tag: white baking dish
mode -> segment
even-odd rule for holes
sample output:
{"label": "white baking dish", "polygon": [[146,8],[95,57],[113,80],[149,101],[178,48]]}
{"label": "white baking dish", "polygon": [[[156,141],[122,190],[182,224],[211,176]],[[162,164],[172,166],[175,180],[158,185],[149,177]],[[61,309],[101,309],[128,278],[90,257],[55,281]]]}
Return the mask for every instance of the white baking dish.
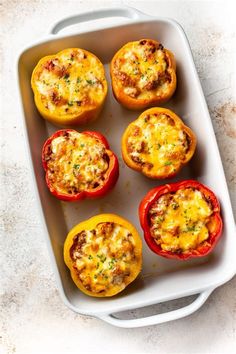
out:
{"label": "white baking dish", "polygon": [[[137,327],[160,323],[183,317],[192,313],[202,305],[214,289],[232,278],[236,271],[236,240],[233,216],[226,182],[218,149],[211,121],[193,61],[189,45],[183,30],[174,20],[149,17],[132,8],[121,8],[103,9],[65,19],[56,24],[47,37],[24,50],[19,57],[18,63],[19,83],[23,106],[23,113],[34,175],[35,184],[41,205],[42,222],[45,227],[45,233],[56,275],[61,296],[66,305],[78,313],[95,316],[119,327]],[[44,174],[41,164],[41,150],[44,140],[57,128],[45,122],[39,115],[34,104],[30,83],[32,70],[40,58],[69,47],[82,47],[96,54],[102,60],[108,72],[109,62],[117,49],[127,42],[141,38],[153,38],[158,40],[174,52],[177,62],[178,87],[175,95],[165,106],[173,109],[196,134],[198,139],[197,150],[193,159],[174,180],[193,178],[205,183],[216,193],[221,203],[224,222],[224,233],[214,252],[209,257],[182,262],[164,259],[151,252],[144,242],[143,265],[141,276],[120,295],[107,299],[99,299],[86,296],[76,288],[63,261],[63,244],[69,229],[82,220],[102,212],[116,213],[130,220],[142,234],[139,224],[137,211],[140,200],[149,189],[161,183],[150,180],[126,167],[122,161],[120,149],[120,138],[126,126],[140,114],[123,109],[114,99],[110,88],[104,111],[96,122],[89,126],[89,130],[98,130],[106,135],[112,148],[119,155],[120,169],[120,178],[114,190],[103,199],[73,203],[60,202],[50,195],[44,180]],[[115,317],[114,313],[147,306],[194,294],[199,294],[191,304],[173,311],[135,319],[124,319]],[[96,30],[80,30],[72,35],[58,35],[57,32],[68,25],[110,16],[127,18],[122,24],[102,25]]]}

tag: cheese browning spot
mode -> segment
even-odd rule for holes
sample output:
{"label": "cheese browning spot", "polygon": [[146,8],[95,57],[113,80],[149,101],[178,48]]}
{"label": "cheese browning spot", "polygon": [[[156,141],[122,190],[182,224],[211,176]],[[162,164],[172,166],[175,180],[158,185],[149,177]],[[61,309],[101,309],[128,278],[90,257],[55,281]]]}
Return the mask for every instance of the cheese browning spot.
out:
{"label": "cheese browning spot", "polygon": [[130,158],[136,163],[147,169],[152,169],[156,171],[156,175],[166,174],[167,171],[169,174],[178,170],[185,160],[191,143],[190,138],[180,124],[176,123],[171,117],[164,113],[157,113],[153,114],[148,114],[141,118],[135,121],[130,130],[127,142],[127,148]]}
{"label": "cheese browning spot", "polygon": [[106,91],[106,81],[102,64],[96,56],[81,49],[74,48],[63,51],[54,57],[41,64],[37,70],[35,84],[44,108],[50,112],[55,113],[59,116],[63,116],[66,114],[80,114],[84,108],[91,109],[98,106],[103,102]]}
{"label": "cheese browning spot", "polygon": [[119,289],[124,289],[129,282],[129,277],[132,273],[132,269],[138,266],[139,258],[135,254],[135,241],[133,236],[128,229],[116,223],[110,222],[103,222],[98,224],[93,230],[84,230],[74,237],[73,244],[70,250],[70,256],[73,261],[73,266],[76,271],[79,278],[85,288],[94,293],[101,293],[107,291],[115,286],[121,287]]}
{"label": "cheese browning spot", "polygon": [[114,62],[114,74],[120,83],[120,88],[124,93],[132,98],[139,99],[153,99],[151,98],[164,95],[168,92],[170,84],[172,80],[169,65],[169,61],[166,55],[166,52],[162,45],[155,41],[151,40],[143,40],[130,43],[122,48],[119,55]]}
{"label": "cheese browning spot", "polygon": [[106,172],[109,166],[109,159],[106,153],[106,148],[100,141],[93,137],[73,131],[74,132],[66,132],[61,136],[56,137],[51,143],[48,148],[46,158],[48,170],[48,175],[47,175],[51,185],[59,192],[73,195],[85,190],[90,190],[96,188],[104,183]]}
{"label": "cheese browning spot", "polygon": [[198,190],[191,188],[184,189],[181,189],[174,193],[167,193],[160,197],[151,207],[149,213],[151,234],[155,241],[163,250],[167,251],[183,253],[191,250],[195,250],[200,246],[207,242],[209,235],[209,225],[211,225],[211,216],[213,212],[211,203],[207,201],[202,193]]}

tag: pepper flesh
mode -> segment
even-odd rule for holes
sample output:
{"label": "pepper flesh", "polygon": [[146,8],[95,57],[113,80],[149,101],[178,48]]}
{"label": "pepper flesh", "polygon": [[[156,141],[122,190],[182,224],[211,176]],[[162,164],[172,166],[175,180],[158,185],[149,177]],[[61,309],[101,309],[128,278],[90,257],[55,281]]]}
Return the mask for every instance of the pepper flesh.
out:
{"label": "pepper flesh", "polygon": [[[85,230],[88,231],[92,230],[96,228],[98,224],[105,223],[114,223],[123,227],[127,229],[132,235],[134,242],[134,251],[136,262],[131,261],[130,266],[130,275],[126,276],[125,283],[125,287],[126,287],[137,277],[141,270],[142,264],[142,242],[140,237],[137,231],[134,226],[125,219],[117,215],[113,214],[100,214],[80,223],[73,228],[68,234],[64,244],[64,260],[66,264],[70,271],[72,279],[78,288],[83,292],[88,295],[98,297],[107,297],[115,295],[125,288],[120,286],[121,285],[113,283],[111,287],[101,293],[95,293],[85,287],[83,283],[79,277],[71,255],[71,249],[72,249],[75,236]],[[112,238],[109,242],[112,243]]]}
{"label": "pepper flesh", "polygon": [[118,160],[115,154],[109,149],[109,145],[105,137],[101,133],[92,131],[85,131],[80,133],[91,137],[95,139],[99,141],[104,145],[106,153],[109,159],[109,165],[107,170],[105,174],[105,179],[102,184],[97,187],[90,190],[84,190],[79,192],[75,194],[70,194],[62,193],[54,187],[49,178],[49,172],[47,158],[47,153],[50,148],[51,142],[56,138],[65,135],[65,133],[73,132],[77,132],[72,129],[64,129],[56,132],[50,137],[45,141],[42,151],[42,161],[43,167],[46,173],[45,180],[46,178],[46,183],[51,193],[57,198],[61,200],[68,201],[74,201],[81,200],[85,198],[93,198],[102,197],[112,189],[117,181],[119,174],[119,167]]}
{"label": "pepper flesh", "polygon": [[[155,188],[149,191],[143,199],[140,204],[139,209],[139,215],[140,223],[143,229],[144,233],[144,237],[146,242],[151,250],[155,253],[163,257],[184,260],[201,257],[208,255],[213,250],[219,239],[222,233],[223,223],[220,214],[220,205],[215,195],[209,188],[195,180],[186,180],[179,182],[170,184],[166,184]],[[177,253],[170,251],[162,249],[160,245],[157,244],[154,238],[151,234],[150,227],[150,223],[149,212],[153,204],[162,196],[169,193],[174,193],[182,189],[186,189],[187,188],[192,188],[201,192],[204,197],[212,206],[213,214],[211,215],[213,228],[209,231],[209,235],[207,241],[195,249]]]}

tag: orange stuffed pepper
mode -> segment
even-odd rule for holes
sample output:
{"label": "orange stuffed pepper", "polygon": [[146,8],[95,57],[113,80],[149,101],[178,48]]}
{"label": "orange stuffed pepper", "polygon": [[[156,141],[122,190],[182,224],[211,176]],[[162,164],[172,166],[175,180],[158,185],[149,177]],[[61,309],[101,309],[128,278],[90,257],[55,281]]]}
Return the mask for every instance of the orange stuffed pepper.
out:
{"label": "orange stuffed pepper", "polygon": [[176,86],[176,65],[174,56],[172,52],[165,48],[157,41],[150,39],[143,39],[138,41],[130,42],[125,45],[116,53],[111,62],[110,71],[112,82],[113,93],[118,102],[129,109],[136,110],[140,110],[163,103],[169,100],[175,92]]}
{"label": "orange stuffed pepper", "polygon": [[128,126],[123,135],[122,140],[122,153],[124,161],[129,167],[144,174],[149,178],[160,179],[169,178],[175,176],[180,170],[193,156],[196,146],[196,139],[195,135],[190,128],[186,126],[180,118],[172,111],[164,108],[156,107],[145,111],[134,121]]}

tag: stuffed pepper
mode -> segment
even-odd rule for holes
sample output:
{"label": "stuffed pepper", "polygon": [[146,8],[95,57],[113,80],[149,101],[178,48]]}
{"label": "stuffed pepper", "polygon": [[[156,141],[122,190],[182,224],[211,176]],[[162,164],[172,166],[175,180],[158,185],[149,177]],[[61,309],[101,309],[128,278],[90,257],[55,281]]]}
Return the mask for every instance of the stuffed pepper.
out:
{"label": "stuffed pepper", "polygon": [[47,139],[43,147],[42,154],[42,161],[44,169],[46,173],[46,182],[49,189],[52,194],[59,199],[67,201],[76,201],[87,197],[89,198],[100,197],[106,194],[116,183],[119,173],[118,159],[114,153],[109,148],[108,142],[104,136],[97,132],[87,131],[80,133],[71,129],[66,129],[55,132],[51,137]]}
{"label": "stuffed pepper", "polygon": [[151,106],[158,105],[167,101],[171,98],[175,91],[176,87],[176,65],[174,56],[172,52],[162,46],[162,44],[152,39],[143,39],[138,41],[130,42],[125,45],[116,53],[111,62],[110,73],[111,73],[112,85],[114,95],[117,101],[129,109],[139,110],[147,108]]}
{"label": "stuffed pepper", "polygon": [[213,250],[222,233],[222,220],[220,214],[220,205],[215,195],[209,188],[195,180],[187,180],[179,182],[163,185],[153,189],[145,196],[140,205],[139,210],[140,223],[143,229],[146,242],[152,251],[163,257],[184,260],[191,258],[205,256]]}
{"label": "stuffed pepper", "polygon": [[103,65],[99,59],[93,54],[81,48],[67,48],[56,54],[44,57],[39,61],[32,73],[31,84],[33,90],[36,107],[43,118],[59,126],[83,124],[90,122],[97,118],[103,106],[107,93],[107,82],[105,77],[105,73]]}
{"label": "stuffed pepper", "polygon": [[64,259],[66,264],[70,271],[72,279],[78,288],[83,292],[88,295],[96,297],[106,297],[115,295],[123,290],[137,277],[141,270],[142,262],[142,244],[141,239],[133,225],[126,220],[116,215],[110,214],[100,214],[78,224],[69,232],[64,245]]}
{"label": "stuffed pepper", "polygon": [[125,131],[122,138],[122,153],[124,161],[129,167],[144,174],[149,178],[160,179],[169,178],[175,176],[180,170],[193,156],[196,146],[196,139],[195,135],[190,128],[186,126],[180,118],[172,111],[164,108],[156,107],[144,111],[135,121],[131,122]]}

